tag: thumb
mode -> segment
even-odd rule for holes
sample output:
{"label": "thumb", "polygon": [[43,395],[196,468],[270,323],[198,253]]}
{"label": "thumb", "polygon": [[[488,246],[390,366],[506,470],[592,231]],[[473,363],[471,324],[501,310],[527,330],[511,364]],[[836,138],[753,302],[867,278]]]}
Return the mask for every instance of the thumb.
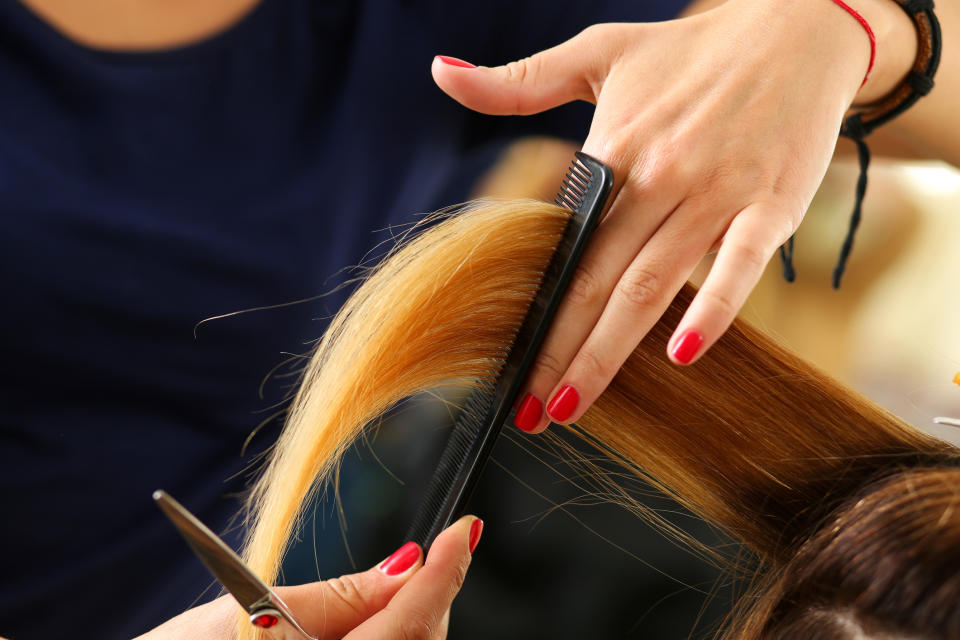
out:
{"label": "thumb", "polygon": [[296,615],[301,625],[322,640],[329,638],[340,638],[385,607],[397,592],[422,565],[422,550],[415,542],[408,542],[379,564],[365,572],[342,576],[338,578],[292,587],[278,589],[278,594]]}
{"label": "thumb", "polygon": [[390,640],[435,639],[444,637],[446,632],[446,617],[453,600],[464,582],[469,565],[483,528],[483,522],[474,516],[464,516],[445,530],[434,540],[424,565],[399,591],[386,607],[348,635],[343,640]]}
{"label": "thumb", "polygon": [[595,103],[609,66],[611,46],[605,35],[607,25],[594,25],[566,42],[521,60],[494,67],[477,67],[458,59],[445,56],[435,56],[431,69],[436,84],[451,97],[472,110],[491,115],[527,115],[540,112],[576,100],[582,100]]}

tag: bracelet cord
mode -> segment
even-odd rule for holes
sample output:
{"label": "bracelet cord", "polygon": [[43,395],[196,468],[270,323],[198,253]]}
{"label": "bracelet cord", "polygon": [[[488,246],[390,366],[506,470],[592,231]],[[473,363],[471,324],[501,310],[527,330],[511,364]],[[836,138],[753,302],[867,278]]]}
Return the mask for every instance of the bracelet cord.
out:
{"label": "bracelet cord", "polygon": [[[934,87],[933,79],[939,65],[942,47],[942,36],[939,23],[934,13],[934,0],[895,0],[913,21],[918,34],[918,54],[913,66],[902,83],[884,98],[863,111],[851,115],[844,121],[839,134],[853,141],[857,146],[859,166],[859,173],[855,193],[855,202],[847,230],[832,277],[833,289],[839,289],[853,245],[854,237],[862,217],[862,203],[867,189],[867,177],[871,154],[865,139],[874,129],[888,122],[908,109]],[[792,283],[796,276],[793,260],[794,240],[792,236],[780,250],[784,279]],[[871,60],[864,82],[868,79],[873,66],[876,50],[875,35],[864,18],[841,0],[832,0],[849,12],[867,31],[871,44]]]}
{"label": "bracelet cord", "polygon": [[867,83],[874,67],[876,59],[877,47],[876,38],[875,34],[867,20],[857,11],[847,4],[842,0],[833,0],[833,2],[850,14],[862,27],[868,37],[870,45],[870,56],[867,70],[861,84],[861,88]]}

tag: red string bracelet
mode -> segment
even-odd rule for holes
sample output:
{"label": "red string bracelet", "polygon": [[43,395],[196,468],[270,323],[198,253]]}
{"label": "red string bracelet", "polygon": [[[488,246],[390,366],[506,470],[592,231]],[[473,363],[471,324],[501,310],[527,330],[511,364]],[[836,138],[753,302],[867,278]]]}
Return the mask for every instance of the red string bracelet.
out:
{"label": "red string bracelet", "polygon": [[874,32],[865,18],[854,9],[848,5],[842,0],[833,0],[835,3],[846,11],[857,20],[866,32],[869,38],[871,50],[868,68],[861,86],[865,85],[869,78],[875,63],[876,51],[876,40]]}
{"label": "red string bracelet", "polygon": [[[855,201],[848,228],[833,274],[832,280],[834,289],[839,288],[853,244],[854,236],[861,220],[862,205],[867,185],[867,173],[870,161],[870,152],[865,139],[872,131],[899,116],[934,88],[934,77],[939,66],[942,52],[942,36],[940,24],[934,12],[934,0],[896,0],[897,4],[905,11],[915,26],[918,40],[918,52],[912,68],[900,84],[885,97],[864,109],[846,117],[839,134],[853,141],[857,147],[860,169],[855,195]],[[794,281],[796,274],[793,265],[793,236],[780,249],[780,255],[783,266],[783,276],[789,282]],[[874,64],[875,52],[875,36],[866,21],[855,11],[840,0],[832,1],[855,17],[868,34],[871,44],[870,64],[864,82],[866,82]]]}

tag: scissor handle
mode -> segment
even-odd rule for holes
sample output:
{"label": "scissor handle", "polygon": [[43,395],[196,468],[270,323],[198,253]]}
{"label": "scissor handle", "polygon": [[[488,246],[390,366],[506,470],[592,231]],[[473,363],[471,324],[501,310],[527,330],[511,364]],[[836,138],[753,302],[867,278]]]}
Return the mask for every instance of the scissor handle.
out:
{"label": "scissor handle", "polygon": [[268,603],[262,608],[258,608],[251,612],[249,617],[251,624],[264,630],[267,636],[274,640],[319,640],[303,629],[292,615],[287,607],[274,593],[271,598],[277,601]]}
{"label": "scissor handle", "polygon": [[191,513],[165,492],[159,490],[153,493],[154,500],[171,521],[198,557],[210,570],[243,609],[250,613],[250,623],[264,630],[268,636],[276,640],[319,640],[302,629],[289,608],[276,593],[248,568],[241,558],[212,531]]}

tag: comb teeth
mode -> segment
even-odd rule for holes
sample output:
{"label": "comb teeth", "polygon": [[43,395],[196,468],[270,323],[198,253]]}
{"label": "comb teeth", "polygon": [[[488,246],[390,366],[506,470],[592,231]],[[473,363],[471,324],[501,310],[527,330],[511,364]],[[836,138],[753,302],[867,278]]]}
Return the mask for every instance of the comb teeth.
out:
{"label": "comb teeth", "polygon": [[562,182],[562,186],[554,201],[558,205],[576,212],[583,204],[583,200],[593,173],[577,156],[570,166]]}
{"label": "comb teeth", "polygon": [[491,419],[490,413],[494,399],[494,384],[482,381],[469,395],[452,429],[448,440],[414,521],[406,538],[418,542],[426,549],[432,541],[450,522],[451,514],[445,507],[452,494],[461,489],[457,481],[464,470],[464,466],[470,462],[470,454],[487,421]]}

